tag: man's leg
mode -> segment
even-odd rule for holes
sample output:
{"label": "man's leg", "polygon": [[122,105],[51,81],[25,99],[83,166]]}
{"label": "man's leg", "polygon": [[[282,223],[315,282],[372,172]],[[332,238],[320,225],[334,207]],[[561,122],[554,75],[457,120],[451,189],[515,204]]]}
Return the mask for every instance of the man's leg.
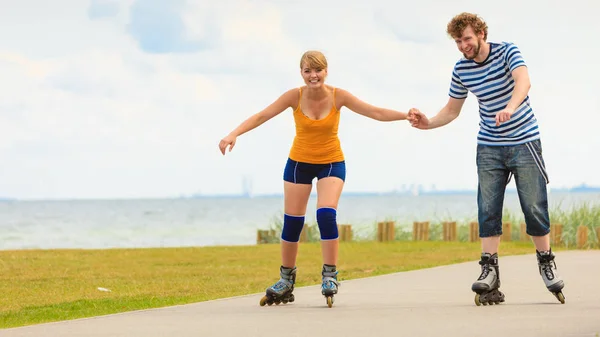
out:
{"label": "man's leg", "polygon": [[550,227],[547,194],[548,177],[542,156],[541,142],[537,140],[515,147],[511,156],[510,166],[514,168],[516,185],[527,228],[527,234],[532,236],[536,249],[536,254],[540,274],[548,290],[552,292],[560,302],[564,304],[564,297],[561,290],[564,286],[564,282],[557,273],[555,257],[551,250],[549,237]]}
{"label": "man's leg", "polygon": [[550,225],[546,183],[547,185],[547,175],[545,172],[545,167],[541,152],[541,146],[539,141],[533,141],[528,143],[514,147],[510,157],[509,165],[514,172],[518,195],[527,228],[527,234],[531,236],[538,251],[546,251],[550,250],[550,243],[549,239]]}
{"label": "man's leg", "polygon": [[477,149],[478,185],[478,215],[482,252],[480,261],[481,273],[472,286],[472,290],[476,293],[474,302],[478,305],[496,304],[504,302],[504,294],[499,291],[500,283],[500,277],[497,252],[502,232],[502,211],[506,184],[509,176],[509,172],[504,164],[506,147],[495,147],[478,145]]}
{"label": "man's leg", "polygon": [[482,244],[482,253],[497,254],[502,230],[502,213],[506,184],[510,173],[504,163],[504,147],[484,146],[478,144],[477,153],[478,185],[478,211],[479,231]]}

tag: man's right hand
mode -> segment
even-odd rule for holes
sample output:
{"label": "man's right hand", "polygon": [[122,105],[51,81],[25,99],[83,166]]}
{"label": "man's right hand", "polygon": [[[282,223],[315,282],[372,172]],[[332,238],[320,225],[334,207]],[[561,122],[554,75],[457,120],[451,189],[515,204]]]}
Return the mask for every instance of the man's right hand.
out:
{"label": "man's right hand", "polygon": [[429,125],[429,119],[421,112],[417,109],[415,108],[411,108],[408,113],[407,118],[407,119],[413,127],[420,129],[427,129]]}

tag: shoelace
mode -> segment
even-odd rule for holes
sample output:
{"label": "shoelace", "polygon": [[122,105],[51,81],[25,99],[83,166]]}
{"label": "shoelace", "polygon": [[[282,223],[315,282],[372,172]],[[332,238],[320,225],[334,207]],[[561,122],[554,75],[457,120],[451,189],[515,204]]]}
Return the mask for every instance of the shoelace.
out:
{"label": "shoelace", "polygon": [[548,280],[553,280],[554,278],[554,274],[552,268],[554,264],[554,268],[556,268],[556,266],[554,262],[552,261],[547,262],[541,263],[541,266],[540,266],[545,275]]}
{"label": "shoelace", "polygon": [[482,264],[482,272],[478,279],[478,280],[482,280],[486,278],[488,275],[490,271],[490,265],[488,264]]}

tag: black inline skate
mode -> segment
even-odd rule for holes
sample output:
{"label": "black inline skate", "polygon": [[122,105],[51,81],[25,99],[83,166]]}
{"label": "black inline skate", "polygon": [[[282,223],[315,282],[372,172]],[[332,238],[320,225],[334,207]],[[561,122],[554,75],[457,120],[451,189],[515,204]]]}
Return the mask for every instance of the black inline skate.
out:
{"label": "black inline skate", "polygon": [[539,271],[546,286],[549,291],[563,304],[565,303],[565,298],[561,290],[564,288],[564,282],[557,273],[557,269],[555,261],[554,262],[555,256],[551,250],[542,252],[536,250],[536,254],[538,262]]}
{"label": "black inline skate", "polygon": [[260,306],[264,306],[266,304],[270,306],[273,304],[279,305],[281,303],[287,304],[289,302],[294,302],[295,298],[293,293],[296,276],[297,267],[290,268],[286,268],[282,266],[280,268],[280,280],[270,287],[266,289],[266,295],[260,299]]}
{"label": "black inline skate", "polygon": [[477,281],[473,283],[472,290],[476,293],[474,301],[477,306],[498,304],[505,301],[505,296],[500,290],[499,292],[500,282],[498,260],[497,254],[482,253],[479,263],[481,266],[481,273]]}

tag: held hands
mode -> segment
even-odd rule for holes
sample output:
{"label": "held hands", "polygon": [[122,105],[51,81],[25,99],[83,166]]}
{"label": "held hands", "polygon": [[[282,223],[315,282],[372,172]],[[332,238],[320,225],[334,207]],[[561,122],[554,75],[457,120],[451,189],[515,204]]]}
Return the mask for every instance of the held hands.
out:
{"label": "held hands", "polygon": [[509,120],[514,112],[515,112],[515,109],[510,108],[506,108],[497,113],[495,120],[496,120],[496,126],[499,126],[500,124]]}
{"label": "held hands", "polygon": [[236,141],[236,137],[231,135],[228,135],[221,140],[219,144],[219,149],[224,156],[228,146],[229,146],[229,152],[231,152],[231,151],[235,145]]}
{"label": "held hands", "polygon": [[408,113],[407,118],[407,119],[413,127],[420,129],[427,129],[429,125],[429,119],[421,112],[417,109],[415,108],[411,108]]}

